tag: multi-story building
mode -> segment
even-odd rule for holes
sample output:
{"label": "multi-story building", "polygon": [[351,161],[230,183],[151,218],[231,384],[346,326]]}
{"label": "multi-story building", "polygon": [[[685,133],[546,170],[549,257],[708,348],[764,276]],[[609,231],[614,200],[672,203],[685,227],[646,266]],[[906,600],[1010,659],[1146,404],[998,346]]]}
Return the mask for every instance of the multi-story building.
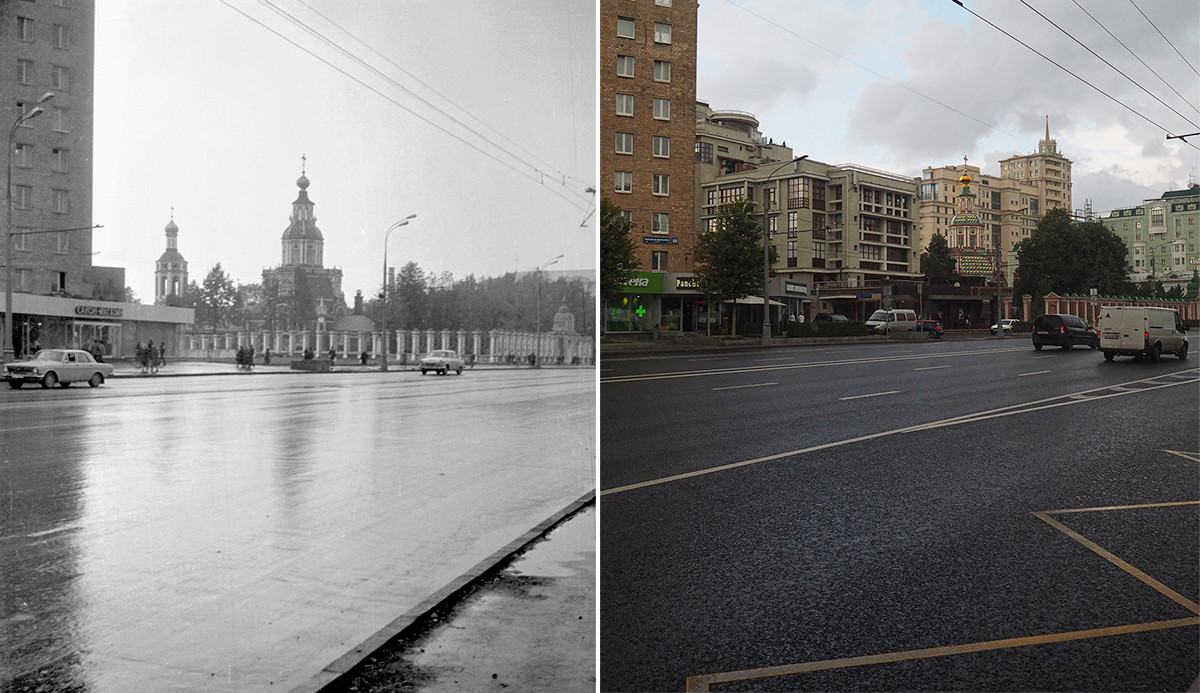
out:
{"label": "multi-story building", "polygon": [[1039,141],[1037,153],[1010,157],[1000,161],[1002,178],[1009,178],[1026,183],[1041,190],[1042,213],[1057,208],[1072,210],[1072,202],[1071,161],[1058,152],[1056,140],[1050,138],[1049,126],[1047,115],[1045,138]]}
{"label": "multi-story building", "polygon": [[695,305],[664,297],[664,284],[670,273],[690,270],[694,262],[694,156],[688,147],[694,143],[698,3],[694,0],[600,0],[600,137],[601,196],[612,202],[631,221],[640,269],[618,306],[606,306],[608,330],[679,329],[685,322],[683,311],[693,312]]}
{"label": "multi-story building", "polygon": [[93,93],[95,8],[93,0],[43,0],[0,3],[0,54],[7,67],[0,75],[0,114],[10,137],[8,166],[11,171],[11,224],[4,228],[6,268],[0,275],[0,287],[12,277],[4,295],[12,294],[12,332],[3,339],[5,349],[23,355],[37,346],[83,346],[96,339],[104,343],[108,352],[130,353],[136,339],[172,340],[179,344],[180,326],[191,321],[192,310],[120,303],[125,299],[124,269],[92,265]]}
{"label": "multi-story building", "polygon": [[1098,221],[1122,238],[1128,250],[1127,261],[1131,269],[1130,280],[1143,281],[1153,277],[1169,287],[1178,284],[1185,284],[1200,267],[1200,254],[1197,236],[1200,229],[1200,186],[1192,182],[1187,188],[1165,192],[1157,198],[1144,200],[1140,205],[1112,210],[1108,216]]}

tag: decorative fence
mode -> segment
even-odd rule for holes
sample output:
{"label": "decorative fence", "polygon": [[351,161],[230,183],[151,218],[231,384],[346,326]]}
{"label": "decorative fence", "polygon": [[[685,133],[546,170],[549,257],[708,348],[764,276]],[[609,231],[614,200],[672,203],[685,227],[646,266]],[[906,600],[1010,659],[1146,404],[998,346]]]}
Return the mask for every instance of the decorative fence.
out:
{"label": "decorative fence", "polygon": [[[1181,318],[1186,321],[1200,321],[1200,298],[1182,299],[1154,299],[1119,296],[1115,297],[1105,296],[1097,296],[1096,303],[1092,304],[1090,295],[1059,295],[1052,293],[1043,297],[1046,314],[1063,313],[1076,315],[1094,323],[1101,307],[1106,306],[1134,306],[1172,308],[1178,311]],[[1023,296],[1026,319],[1030,319],[1032,296],[1027,294]]]}

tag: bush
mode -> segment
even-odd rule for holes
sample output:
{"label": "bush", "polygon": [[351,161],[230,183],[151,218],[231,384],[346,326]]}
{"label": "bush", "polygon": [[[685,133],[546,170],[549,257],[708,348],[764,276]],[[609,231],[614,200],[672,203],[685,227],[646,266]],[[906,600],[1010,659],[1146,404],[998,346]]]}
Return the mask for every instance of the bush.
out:
{"label": "bush", "polygon": [[870,334],[868,327],[863,322],[853,321],[811,321],[803,323],[789,323],[786,336],[800,338],[866,336]]}

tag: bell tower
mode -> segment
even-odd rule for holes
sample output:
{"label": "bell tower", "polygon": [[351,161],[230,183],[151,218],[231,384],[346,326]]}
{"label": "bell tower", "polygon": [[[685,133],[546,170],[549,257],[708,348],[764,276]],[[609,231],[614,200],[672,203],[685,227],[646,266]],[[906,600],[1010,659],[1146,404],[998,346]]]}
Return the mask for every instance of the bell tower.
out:
{"label": "bell tower", "polygon": [[171,219],[165,228],[166,242],[166,249],[156,263],[155,280],[155,304],[166,303],[170,297],[182,298],[186,292],[188,281],[187,262],[177,249],[177,240],[179,228],[174,221],[172,208]]}

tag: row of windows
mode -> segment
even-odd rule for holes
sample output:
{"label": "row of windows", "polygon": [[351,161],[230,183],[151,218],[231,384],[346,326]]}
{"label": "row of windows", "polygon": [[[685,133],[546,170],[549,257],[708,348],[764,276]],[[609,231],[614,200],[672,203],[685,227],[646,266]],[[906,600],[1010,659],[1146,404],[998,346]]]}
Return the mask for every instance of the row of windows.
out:
{"label": "row of windows", "polygon": [[[12,166],[20,168],[34,168],[35,147],[29,144],[21,143],[14,144]],[[69,159],[69,150],[62,148],[51,148],[52,165],[55,172],[68,173],[70,164]]]}
{"label": "row of windows", "polygon": [[[13,247],[14,251],[20,251],[29,252],[33,250],[33,240],[36,235],[51,235],[49,234],[34,234],[32,229],[26,228],[13,228]],[[57,232],[52,235],[54,244],[52,249],[54,253],[65,254],[69,253],[69,236],[68,232]]]}
{"label": "row of windows", "polygon": [[[68,109],[57,107],[52,107],[50,111],[51,123],[52,129],[57,132],[66,133],[70,132],[70,114]],[[35,104],[23,102],[17,102],[17,108],[20,112],[25,113],[33,109]],[[25,128],[31,128],[35,126],[31,119],[22,122],[20,127]]]}
{"label": "row of windows", "polygon": [[[1182,218],[1175,218],[1176,236],[1177,238],[1181,232]],[[1188,226],[1195,226],[1195,217],[1187,217]],[[1142,222],[1134,221],[1135,231],[1142,230]],[[1151,227],[1160,226],[1166,226],[1160,219],[1160,223],[1151,223]],[[1126,222],[1123,225],[1123,230],[1128,232],[1130,223]],[[1163,231],[1154,231],[1155,234],[1163,233]],[[1194,234],[1192,230],[1189,235]],[[1140,240],[1140,233],[1137,238]]]}
{"label": "row of windows", "polygon": [[[664,22],[653,22],[654,29],[653,34],[655,43],[671,45],[672,29],[672,25]],[[617,36],[623,38],[636,39],[635,23],[635,19],[627,17],[617,17]]]}
{"label": "row of windows", "polygon": [[[16,27],[17,37],[19,41],[30,43],[34,42],[36,33],[34,20],[27,17],[17,16],[16,21]],[[66,25],[54,24],[52,40],[54,48],[66,50],[70,48],[70,27]]]}
{"label": "row of windows", "polygon": [[[13,185],[13,209],[24,210],[32,209],[33,187],[28,185]],[[52,212],[59,214],[69,214],[69,191],[60,189],[51,189]]]}
{"label": "row of windows", "polygon": [[[70,68],[52,64],[50,74],[50,88],[62,92],[69,91],[71,83]],[[34,61],[23,59],[17,59],[17,74],[18,82],[23,85],[34,85],[35,80],[34,73]]]}
{"label": "row of windows", "polygon": [[[636,60],[634,56],[624,55],[617,55],[617,75],[621,77],[626,77],[631,78],[635,77]],[[658,82],[669,83],[671,80],[671,62],[662,60],[653,60],[653,79]]]}
{"label": "row of windows", "polygon": [[[615,100],[616,106],[616,115],[630,117],[634,116],[634,97],[630,94],[618,93]],[[653,98],[653,108],[652,112],[653,118],[658,120],[669,121],[671,117],[671,103],[670,99],[660,98]]]}
{"label": "row of windows", "polygon": [[[620,154],[634,154],[634,133],[618,132],[615,135],[615,153]],[[670,158],[670,137],[654,135],[652,138],[652,156],[659,158]]]}
{"label": "row of windows", "polygon": [[[633,172],[629,171],[614,171],[614,191],[621,193],[631,193],[633,190]],[[669,196],[669,174],[652,173],[652,194],[659,196]]]}

